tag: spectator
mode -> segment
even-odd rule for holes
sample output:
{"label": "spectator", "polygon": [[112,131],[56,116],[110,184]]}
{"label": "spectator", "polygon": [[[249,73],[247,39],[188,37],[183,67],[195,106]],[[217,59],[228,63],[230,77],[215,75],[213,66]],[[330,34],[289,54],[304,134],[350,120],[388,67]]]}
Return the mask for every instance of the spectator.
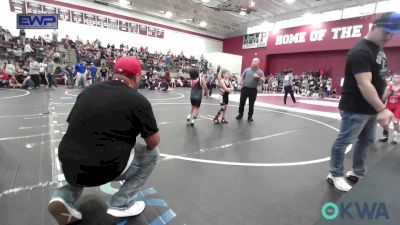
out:
{"label": "spectator", "polygon": [[19,36],[21,44],[24,45],[26,44],[26,33],[24,29],[21,29],[19,32]]}
{"label": "spectator", "polygon": [[[118,74],[113,77],[113,81],[103,82],[84,90],[79,96],[67,120],[68,128],[59,145],[59,158],[67,183],[55,191],[49,203],[48,209],[59,224],[64,224],[76,222],[82,219],[82,215],[74,206],[85,187],[99,186],[114,180],[126,180],[111,198],[107,213],[115,217],[126,217],[138,215],[145,209],[145,202],[137,200],[138,193],[155,167],[160,151],[156,148],[160,140],[157,124],[153,114],[151,105],[146,98],[136,91],[141,70],[139,61],[127,56],[117,61],[114,71]],[[147,145],[136,145],[136,138],[140,133]]]}
{"label": "spectator", "polygon": [[58,34],[57,29],[53,29],[52,34],[52,41],[53,45],[57,43],[58,41]]}
{"label": "spectator", "polygon": [[0,87],[9,87],[10,83],[10,78],[9,74],[7,74],[5,70],[1,68],[0,69]]}
{"label": "spectator", "polygon": [[34,88],[40,88],[40,84],[39,73],[40,66],[38,62],[33,58],[35,57],[30,56],[29,59],[29,74],[30,78],[33,82],[34,84]]}

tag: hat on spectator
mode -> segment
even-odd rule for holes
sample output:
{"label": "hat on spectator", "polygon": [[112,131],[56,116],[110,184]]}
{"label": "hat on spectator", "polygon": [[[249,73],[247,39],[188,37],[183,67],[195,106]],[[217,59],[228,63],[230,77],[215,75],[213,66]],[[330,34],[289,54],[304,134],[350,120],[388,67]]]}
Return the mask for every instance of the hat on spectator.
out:
{"label": "hat on spectator", "polygon": [[384,28],[385,31],[392,34],[399,34],[400,32],[400,13],[390,12],[389,13],[385,13],[383,14],[377,19],[373,21],[373,24],[375,24],[380,27]]}
{"label": "hat on spectator", "polygon": [[114,72],[117,74],[128,76],[128,77],[136,75],[141,74],[141,64],[139,60],[133,57],[122,57],[116,61],[114,68]]}

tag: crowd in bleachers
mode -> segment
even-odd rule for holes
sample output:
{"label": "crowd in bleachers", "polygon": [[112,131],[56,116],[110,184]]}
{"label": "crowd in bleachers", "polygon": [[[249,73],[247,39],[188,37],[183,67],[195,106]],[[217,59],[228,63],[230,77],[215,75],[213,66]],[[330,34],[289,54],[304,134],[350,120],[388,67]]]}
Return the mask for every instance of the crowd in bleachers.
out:
{"label": "crowd in bleachers", "polygon": [[[294,93],[309,97],[319,97],[321,98],[328,97],[337,98],[337,93],[336,88],[332,86],[332,80],[330,77],[330,72],[326,72],[323,70],[304,72],[300,74],[294,74],[293,87]],[[260,92],[269,93],[278,93],[283,92],[283,80],[285,75],[289,73],[293,73],[293,69],[286,69],[280,72],[279,72],[274,75],[270,74],[266,79],[265,84],[260,84],[258,88]]]}
{"label": "crowd in bleachers", "polygon": [[[113,66],[117,59],[123,56],[132,56],[141,60],[144,73],[141,78],[139,88],[147,88],[151,90],[160,89],[164,90],[170,87],[187,87],[191,84],[186,72],[189,68],[198,67],[207,80],[210,87],[216,87],[215,78],[221,68],[210,64],[203,56],[197,59],[193,56],[186,57],[183,52],[175,54],[170,50],[165,53],[157,52],[150,53],[147,47],[135,47],[122,44],[118,46],[108,44],[104,45],[97,39],[92,42],[88,41],[84,42],[78,37],[73,41],[68,35],[58,42],[58,34],[55,29],[43,37],[26,38],[25,30],[20,30],[19,36],[15,37],[8,31],[0,27],[0,87],[25,88],[38,88],[42,85],[49,87],[55,87],[59,84],[64,84],[70,88],[87,86],[93,83],[111,79],[113,72]],[[309,97],[337,97],[336,88],[332,87],[332,81],[330,71],[320,70],[305,72],[301,74],[294,74],[294,84],[293,89],[296,94]],[[283,79],[286,73],[294,73],[290,68],[274,74],[270,74],[264,82],[259,84],[258,92],[269,93],[283,93]],[[231,77],[235,91],[240,89],[237,80],[238,74]],[[69,51],[75,52],[76,59],[71,59]]]}
{"label": "crowd in bleachers", "polygon": [[[78,36],[74,41],[67,36],[58,42],[58,34],[55,29],[49,34],[44,37],[39,36],[31,39],[26,38],[25,30],[21,29],[18,37],[12,36],[10,32],[1,28],[0,35],[0,84],[2,87],[25,88],[40,88],[40,84],[51,87],[61,83],[71,88],[76,87],[83,87],[99,81],[103,81],[111,79],[113,72],[113,66],[117,59],[123,56],[132,56],[141,60],[143,69],[146,74],[142,77],[143,83],[142,88],[147,87],[151,89],[159,88],[162,83],[167,82],[169,86],[188,86],[188,76],[185,76],[187,68],[197,67],[203,71],[207,71],[212,65],[206,61],[202,55],[198,60],[194,56],[186,57],[182,51],[179,55],[172,54],[171,50],[165,53],[158,52],[150,53],[147,47],[132,47],[122,44],[118,48],[113,45],[108,44],[104,47],[99,40],[83,42]],[[70,51],[74,52],[76,57],[72,61],[70,55]]]}

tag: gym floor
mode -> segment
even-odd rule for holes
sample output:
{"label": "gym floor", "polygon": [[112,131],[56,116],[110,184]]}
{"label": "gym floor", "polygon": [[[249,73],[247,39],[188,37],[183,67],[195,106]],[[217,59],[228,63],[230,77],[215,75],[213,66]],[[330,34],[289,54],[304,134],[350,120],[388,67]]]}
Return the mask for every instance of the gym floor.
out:
{"label": "gym floor", "polygon": [[[193,127],[187,124],[186,117],[190,109],[189,98],[190,89],[177,88],[166,93],[144,90],[138,90],[150,100],[160,129],[161,141],[159,148],[162,154],[159,163],[139,195],[146,203],[145,211],[136,217],[117,219],[106,214],[107,201],[121,183],[115,182],[98,187],[86,189],[76,207],[83,213],[83,219],[79,224],[158,225],[265,225],[291,225],[334,224],[323,218],[320,211],[324,203],[350,201],[367,202],[372,199],[376,202],[385,202],[391,218],[384,220],[384,224],[398,224],[400,210],[394,196],[399,196],[399,180],[395,173],[400,167],[398,152],[395,145],[378,143],[371,146],[366,158],[370,173],[348,193],[338,192],[325,181],[329,168],[330,148],[337,134],[340,122],[336,109],[324,111],[324,105],[319,112],[315,107],[305,107],[312,99],[300,99],[304,102],[294,106],[288,97],[288,108],[278,102],[281,96],[274,97],[261,95],[257,99],[253,122],[246,121],[247,107],[243,121],[236,121],[239,94],[232,95],[227,114],[228,124],[214,124],[212,120],[219,107],[217,96],[209,99],[203,98],[200,114]],[[56,224],[47,211],[47,204],[54,189],[64,180],[57,157],[58,144],[67,128],[66,119],[80,90],[59,88],[52,91],[48,89],[26,90],[0,89],[0,212],[0,225],[27,225]],[[335,224],[377,224],[376,222],[357,219],[345,220]],[[351,168],[352,151],[349,147],[345,162],[346,170]],[[329,104],[335,104],[335,100],[324,100]]]}

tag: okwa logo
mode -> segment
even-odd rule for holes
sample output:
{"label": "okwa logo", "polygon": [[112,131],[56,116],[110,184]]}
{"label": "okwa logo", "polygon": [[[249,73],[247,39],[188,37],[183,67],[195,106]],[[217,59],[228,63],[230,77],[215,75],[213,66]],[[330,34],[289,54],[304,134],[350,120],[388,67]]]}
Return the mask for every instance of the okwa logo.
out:
{"label": "okwa logo", "polygon": [[381,202],[365,203],[367,202],[361,203],[357,202],[341,203],[335,204],[337,203],[329,202],[322,206],[321,210],[323,218],[330,220],[339,219],[346,220],[344,219],[351,220],[373,220],[384,219],[388,220],[390,219],[388,211],[385,203]]}

